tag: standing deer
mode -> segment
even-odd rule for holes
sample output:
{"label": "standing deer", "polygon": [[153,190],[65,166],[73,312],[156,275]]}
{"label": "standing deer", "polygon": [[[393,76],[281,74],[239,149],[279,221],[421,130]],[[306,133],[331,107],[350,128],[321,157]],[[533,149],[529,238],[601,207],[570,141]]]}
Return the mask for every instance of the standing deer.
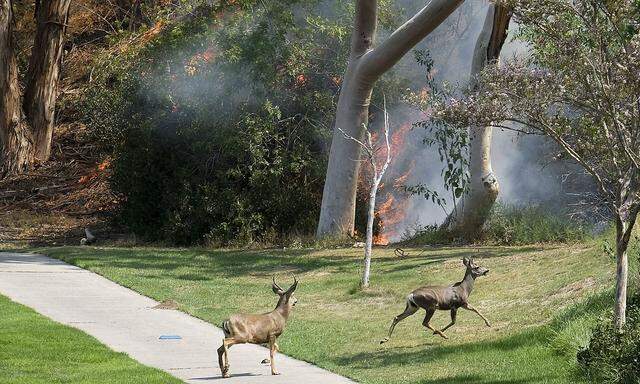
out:
{"label": "standing deer", "polygon": [[223,321],[222,326],[225,336],[221,347],[217,350],[218,354],[219,364],[224,378],[229,378],[229,367],[228,350],[232,345],[248,343],[257,344],[268,344],[270,349],[270,362],[272,375],[278,375],[274,363],[274,358],[275,352],[279,350],[276,340],[282,334],[289,316],[297,301],[293,294],[297,287],[298,281],[294,275],[294,283],[285,291],[277,284],[273,276],[272,291],[279,296],[279,300],[275,309],[268,313],[256,315],[239,314],[233,315],[227,320]]}
{"label": "standing deer", "polygon": [[[390,338],[395,327],[399,322],[418,311],[419,308],[426,309],[426,314],[422,325],[445,339],[449,339],[443,332],[455,324],[456,320],[457,310],[461,307],[476,313],[483,319],[487,327],[491,326],[489,322],[479,311],[469,304],[468,299],[473,289],[474,283],[477,277],[486,275],[489,271],[489,269],[479,266],[471,259],[464,257],[462,262],[466,267],[466,271],[463,280],[450,286],[427,286],[421,287],[415,290],[408,295],[406,301],[406,307],[403,313],[394,318],[389,331],[388,337],[380,341],[381,344],[387,342]],[[447,326],[440,330],[435,329],[430,325],[430,321],[436,310],[450,310],[451,316],[451,321]]]}

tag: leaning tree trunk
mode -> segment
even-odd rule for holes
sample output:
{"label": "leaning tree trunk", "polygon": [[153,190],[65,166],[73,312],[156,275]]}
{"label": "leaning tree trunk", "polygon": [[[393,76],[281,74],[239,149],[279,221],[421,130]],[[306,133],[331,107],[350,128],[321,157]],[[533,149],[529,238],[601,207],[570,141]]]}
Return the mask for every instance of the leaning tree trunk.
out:
{"label": "leaning tree trunk", "polygon": [[356,191],[361,150],[359,145],[349,140],[342,140],[342,135],[337,128],[342,129],[347,135],[362,139],[367,122],[371,95],[375,82],[411,49],[439,25],[461,4],[464,0],[432,0],[412,18],[394,32],[378,47],[372,48],[374,42],[377,25],[377,0],[357,0],[349,63],[344,78],[337,109],[333,136],[324,188],[320,217],[317,232],[317,237],[353,235],[354,229]]}
{"label": "leaning tree trunk", "polygon": [[[469,169],[470,173],[469,188],[465,196],[445,222],[445,226],[453,232],[469,240],[476,238],[480,232],[499,193],[499,184],[491,165],[491,153],[492,127],[469,127]],[[488,9],[485,21],[474,50],[471,74],[471,87],[475,88],[477,84],[477,78],[483,69],[488,65],[497,65],[502,47],[506,39],[509,24],[511,17],[511,11],[503,6],[491,4]]]}
{"label": "leaning tree trunk", "polygon": [[37,161],[47,161],[50,155],[53,131],[56,96],[63,50],[63,39],[67,24],[70,0],[49,0],[42,2],[38,0],[36,4],[36,17],[37,29],[26,79],[27,84],[25,92],[23,106],[27,120],[33,133],[34,145],[34,156]]}
{"label": "leaning tree trunk", "polygon": [[14,52],[14,43],[12,35],[12,8],[10,0],[0,0],[0,177],[10,174],[20,173],[26,169],[33,159],[32,152],[32,142],[31,133],[22,118],[22,111],[20,103],[20,91],[18,81],[18,73],[16,60]]}

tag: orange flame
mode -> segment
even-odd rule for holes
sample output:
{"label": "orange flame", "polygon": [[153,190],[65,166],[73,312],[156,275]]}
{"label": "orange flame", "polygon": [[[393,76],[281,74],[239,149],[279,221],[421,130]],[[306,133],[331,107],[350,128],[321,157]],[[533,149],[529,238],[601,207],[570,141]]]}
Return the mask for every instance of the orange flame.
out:
{"label": "orange flame", "polygon": [[307,81],[307,79],[305,75],[303,74],[298,74],[300,75],[296,76],[295,82],[295,86],[298,87],[302,87],[306,85]]}
{"label": "orange flame", "polygon": [[[391,182],[387,184],[381,184],[380,190],[384,192],[384,197],[378,205],[375,213],[381,222],[380,232],[374,239],[374,243],[378,245],[386,245],[390,243],[392,238],[396,238],[400,235],[409,204],[409,200],[402,188],[406,183],[414,168],[415,164],[415,160],[411,160],[406,168],[402,169],[396,168],[402,163],[392,163],[387,179]],[[410,122],[406,122],[392,132],[390,140],[390,147],[392,159],[396,160],[401,157],[402,152],[405,148],[406,139],[411,129],[412,125]],[[377,162],[383,162],[386,157],[386,148],[377,153]],[[392,165],[399,164],[395,167]]]}

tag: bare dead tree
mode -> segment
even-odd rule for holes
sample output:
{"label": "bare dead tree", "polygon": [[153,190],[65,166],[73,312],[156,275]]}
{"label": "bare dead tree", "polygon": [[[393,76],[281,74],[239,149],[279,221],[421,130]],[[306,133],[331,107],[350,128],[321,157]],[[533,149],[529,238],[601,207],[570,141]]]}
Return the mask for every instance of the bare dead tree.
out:
{"label": "bare dead tree", "polygon": [[365,288],[370,285],[370,271],[373,241],[373,227],[375,215],[375,208],[377,192],[383,177],[392,160],[391,149],[389,137],[389,116],[387,112],[385,99],[384,108],[384,136],[386,147],[386,156],[384,164],[380,167],[376,164],[376,154],[379,149],[373,142],[370,130],[363,123],[366,141],[361,141],[354,137],[349,135],[342,129],[338,128],[345,138],[354,142],[361,147],[367,160],[368,160],[372,168],[371,178],[370,180],[371,186],[369,194],[369,198],[368,213],[366,229],[366,237],[364,251],[364,267],[361,282],[361,287]]}

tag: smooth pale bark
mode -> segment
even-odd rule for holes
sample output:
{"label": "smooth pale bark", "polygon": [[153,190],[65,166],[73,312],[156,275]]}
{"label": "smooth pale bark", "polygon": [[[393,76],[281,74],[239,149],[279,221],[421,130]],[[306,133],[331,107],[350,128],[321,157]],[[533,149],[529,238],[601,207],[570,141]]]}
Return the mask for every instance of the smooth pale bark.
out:
{"label": "smooth pale bark", "polygon": [[333,136],[324,188],[320,217],[317,232],[317,237],[353,235],[354,228],[356,193],[361,147],[351,140],[342,140],[338,127],[348,135],[362,140],[365,128],[368,124],[369,106],[373,87],[378,78],[395,65],[405,54],[439,25],[461,4],[464,0],[432,0],[417,14],[394,32],[385,42],[373,49],[377,25],[377,0],[357,0],[354,27],[351,40],[351,52],[338,103]]}
{"label": "smooth pale bark", "polygon": [[616,273],[616,287],[614,313],[614,320],[616,328],[621,331],[626,321],[627,285],[628,287],[628,260],[627,249],[640,208],[640,170],[632,168],[624,175],[620,197],[620,202],[617,209],[616,226],[616,256],[617,260]]}
{"label": "smooth pale bark", "polygon": [[628,257],[627,250],[633,224],[632,222],[623,222],[619,217],[616,221],[616,287],[614,313],[615,325],[618,330],[622,329],[625,323],[626,319],[627,285],[628,287]]}
{"label": "smooth pale bark", "polygon": [[[470,174],[469,189],[450,217],[445,221],[445,225],[448,229],[465,238],[471,240],[478,236],[499,193],[499,184],[491,165],[492,126],[480,127],[469,127],[469,170]],[[504,7],[491,4],[488,9],[484,24],[477,41],[474,51],[471,73],[471,87],[475,89],[478,75],[488,65],[497,65],[501,50],[506,39],[509,24],[511,17],[511,12]]]}
{"label": "smooth pale bark", "polygon": [[32,151],[32,140],[31,133],[22,118],[22,111],[20,103],[20,91],[18,81],[18,72],[14,49],[12,18],[12,6],[10,0],[0,0],[0,152],[0,176],[23,172],[33,160]]}
{"label": "smooth pale bark", "polygon": [[34,142],[34,156],[37,161],[47,161],[50,155],[54,123],[55,104],[63,50],[63,40],[68,18],[70,0],[47,0],[42,2],[36,0],[36,18],[37,28],[31,55],[28,72],[26,79],[27,84],[24,97],[23,106],[27,121],[32,130]]}
{"label": "smooth pale bark", "polygon": [[370,273],[373,239],[373,227],[375,215],[375,208],[377,192],[379,186],[379,182],[376,177],[371,187],[371,190],[369,195],[368,212],[365,247],[364,266],[361,282],[361,287],[365,288],[370,286]]}

